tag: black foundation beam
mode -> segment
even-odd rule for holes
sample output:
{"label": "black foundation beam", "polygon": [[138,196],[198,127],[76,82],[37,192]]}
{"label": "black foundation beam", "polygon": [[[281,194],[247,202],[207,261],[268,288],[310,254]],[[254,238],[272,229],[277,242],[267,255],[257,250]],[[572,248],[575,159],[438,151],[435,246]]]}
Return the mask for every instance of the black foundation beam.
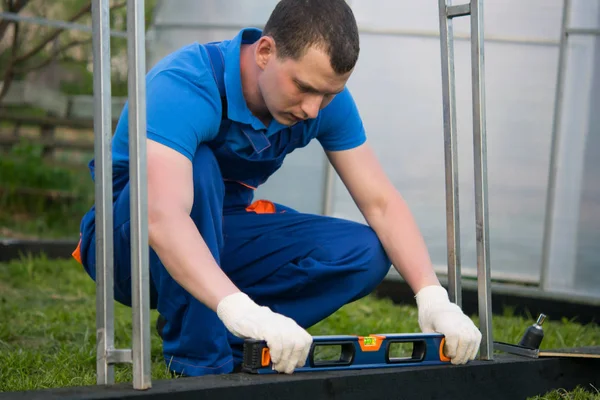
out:
{"label": "black foundation beam", "polygon": [[77,240],[52,240],[54,239],[40,240],[10,239],[0,239],[0,262],[8,262],[15,259],[18,259],[22,256],[37,256],[43,254],[50,259],[63,259],[70,258],[77,245]]}
{"label": "black foundation beam", "polygon": [[324,399],[365,400],[398,399],[489,399],[524,399],[556,389],[572,390],[579,385],[592,391],[592,385],[600,388],[600,359],[550,358],[535,359],[503,354],[498,354],[494,361],[477,361],[461,366],[405,367],[385,369],[368,369],[360,371],[310,372],[291,375],[252,375],[241,373],[225,375],[155,381],[152,388],[146,391],[135,391],[130,384],[119,384],[111,387],[91,386],[0,394],[0,399],[16,399],[63,400],[74,399],[91,400],[124,399],[183,400],[226,399],[245,400],[254,399],[317,400]]}

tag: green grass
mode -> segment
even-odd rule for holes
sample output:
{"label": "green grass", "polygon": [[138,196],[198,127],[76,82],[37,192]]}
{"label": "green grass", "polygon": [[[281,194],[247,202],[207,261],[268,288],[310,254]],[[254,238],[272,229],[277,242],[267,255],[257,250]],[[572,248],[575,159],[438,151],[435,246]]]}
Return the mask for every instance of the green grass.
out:
{"label": "green grass", "polygon": [[[8,263],[0,263],[0,313],[3,319],[0,330],[0,391],[14,391],[95,384],[95,285],[78,264],[71,260],[54,261],[41,258],[26,258]],[[409,306],[397,306],[386,300],[368,297],[345,307],[308,330],[314,335],[333,334],[365,334],[381,332],[418,332],[416,308]],[[541,348],[551,348],[600,344],[600,326],[591,324],[584,326],[568,320],[547,320],[544,325],[546,336]],[[517,342],[525,328],[531,321],[508,313],[494,318],[494,340]],[[126,348],[131,346],[131,309],[115,304],[115,339],[117,347]],[[151,340],[152,376],[154,380],[171,378],[163,361],[160,341],[153,327]],[[555,391],[537,399],[599,399],[600,395],[593,387],[587,387],[566,393]],[[132,382],[131,365],[117,365],[116,370],[116,382]],[[152,310],[152,327],[158,315]]]}
{"label": "green grass", "polygon": [[81,218],[94,202],[94,185],[86,163],[80,162],[70,165],[58,162],[54,159],[43,159],[41,155],[42,148],[33,141],[23,139],[21,143],[15,146],[8,152],[0,153],[0,236],[19,237],[68,238],[75,240],[79,237],[79,225]]}
{"label": "green grass", "polygon": [[600,392],[598,388],[592,387],[588,388],[578,387],[574,390],[569,392],[563,389],[560,389],[538,396],[533,397],[529,400],[595,400],[600,399]]}
{"label": "green grass", "polygon": [[[0,391],[10,391],[95,384],[95,285],[75,261],[55,261],[42,258],[28,259],[0,265],[0,313],[4,321],[0,326],[0,378]],[[121,348],[131,347],[131,309],[116,303],[115,310],[115,345]],[[167,378],[168,376],[160,351],[160,340],[153,331],[152,341],[153,379]],[[132,365],[117,365],[116,370],[116,381],[121,382],[132,381]],[[153,324],[158,315],[153,311]]]}

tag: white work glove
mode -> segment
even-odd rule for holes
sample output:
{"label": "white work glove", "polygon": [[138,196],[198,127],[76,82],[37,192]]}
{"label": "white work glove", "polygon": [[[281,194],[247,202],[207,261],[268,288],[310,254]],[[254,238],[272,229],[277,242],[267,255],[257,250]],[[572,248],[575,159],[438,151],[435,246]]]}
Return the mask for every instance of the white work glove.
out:
{"label": "white work glove", "polygon": [[258,305],[244,293],[239,292],[222,298],[217,307],[217,315],[232,334],[240,338],[247,339],[266,340],[274,370],[290,374],[298,367],[304,366],[312,343],[312,336],[292,319],[272,311],[267,307]]}
{"label": "white work glove", "polygon": [[469,317],[464,314],[458,305],[449,301],[448,293],[442,286],[427,286],[419,291],[415,297],[417,302],[418,310],[418,320],[421,330],[425,333],[437,332],[445,335],[445,355],[451,359],[452,364],[464,364],[468,361],[474,359],[478,351],[482,337],[481,333]]}

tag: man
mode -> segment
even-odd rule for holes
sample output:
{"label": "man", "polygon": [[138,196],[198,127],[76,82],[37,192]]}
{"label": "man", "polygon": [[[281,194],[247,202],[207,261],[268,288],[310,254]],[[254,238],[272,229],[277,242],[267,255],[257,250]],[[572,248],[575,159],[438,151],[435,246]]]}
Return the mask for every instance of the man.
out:
{"label": "man", "polygon": [[[147,134],[148,214],[152,305],[166,321],[162,334],[165,361],[173,372],[189,376],[228,373],[241,364],[243,338],[266,339],[275,371],[290,373],[304,364],[312,339],[305,329],[337,311],[340,307],[372,292],[393,264],[415,292],[422,331],[446,334],[446,354],[458,365],[475,357],[482,336],[473,323],[448,297],[436,278],[423,240],[405,202],[387,178],[367,142],[359,112],[346,85],[359,55],[359,38],[354,16],[344,0],[283,0],[278,3],[263,30],[244,29],[231,40],[214,44],[186,46],[161,60],[147,75]],[[319,141],[369,225],[323,216],[305,214],[279,204],[253,198],[254,190],[280,167],[286,155],[315,139]],[[128,151],[128,110],[125,106],[113,140],[114,180],[115,298],[123,304],[131,305]],[[94,207],[82,218],[81,243],[75,254],[95,280]]]}

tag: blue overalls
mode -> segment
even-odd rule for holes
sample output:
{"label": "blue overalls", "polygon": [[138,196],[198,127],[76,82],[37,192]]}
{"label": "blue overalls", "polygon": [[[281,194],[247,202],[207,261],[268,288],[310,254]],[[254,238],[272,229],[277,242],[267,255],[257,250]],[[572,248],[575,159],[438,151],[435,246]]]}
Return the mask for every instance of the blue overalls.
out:
{"label": "blue overalls", "polygon": [[[217,262],[233,282],[256,302],[292,318],[303,327],[307,328],[327,317],[344,305],[367,295],[383,280],[391,265],[379,240],[372,229],[364,224],[330,217],[300,213],[288,207],[263,200],[253,201],[254,190],[281,166],[286,154],[307,144],[297,132],[303,129],[302,122],[270,138],[259,132],[223,117],[217,139],[198,147],[193,161],[194,197],[191,217]],[[172,279],[154,251],[150,248],[151,304],[168,321],[163,331],[163,350],[165,361],[172,371],[190,376],[231,372],[241,361],[243,341],[229,333],[215,313],[194,298]],[[116,186],[114,207],[115,299],[126,305],[131,305],[129,209],[130,194],[128,182]],[[91,277],[95,280],[95,235],[94,231],[82,236],[81,249],[82,262]],[[241,154],[230,147],[224,139],[233,130],[242,130],[254,149],[252,154]],[[207,47],[221,96],[225,96],[223,77],[223,61],[219,49],[212,43]],[[85,217],[91,224],[94,217],[91,211]],[[90,165],[93,175],[93,161]]]}

